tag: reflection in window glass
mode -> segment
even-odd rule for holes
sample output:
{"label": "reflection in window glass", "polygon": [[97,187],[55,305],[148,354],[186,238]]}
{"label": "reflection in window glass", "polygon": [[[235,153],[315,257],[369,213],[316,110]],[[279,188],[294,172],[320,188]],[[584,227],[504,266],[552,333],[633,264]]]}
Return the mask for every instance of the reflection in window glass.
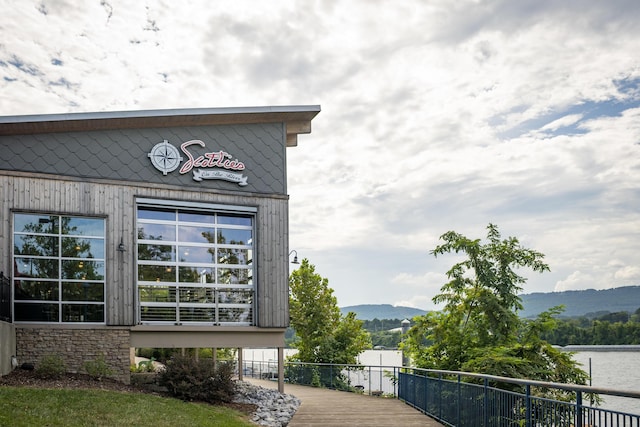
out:
{"label": "reflection in window glass", "polygon": [[58,252],[58,242],[59,240],[57,236],[31,235],[22,235],[16,234],[14,240],[14,255],[20,255],[49,256],[57,256]]}
{"label": "reflection in window glass", "polygon": [[14,317],[16,321],[21,322],[59,322],[59,314],[60,306],[56,302],[55,304],[51,303],[47,304],[43,303],[26,303],[16,302],[14,305]]}
{"label": "reflection in window glass", "polygon": [[247,245],[251,243],[252,230],[225,229],[219,229],[218,234],[218,243],[225,244],[232,244]]}
{"label": "reflection in window glass", "polygon": [[172,323],[176,322],[176,309],[175,305],[165,306],[146,306],[142,305],[140,309],[141,318],[146,321],[153,322],[167,322]]}
{"label": "reflection in window glass", "polygon": [[213,244],[215,243],[215,229],[210,227],[184,226],[180,226],[178,231],[179,239],[182,242]]}
{"label": "reflection in window glass", "polygon": [[138,229],[138,239],[143,240],[151,240],[174,241],[176,240],[176,235],[175,226],[171,225],[161,224],[139,224]]}
{"label": "reflection in window glass", "polygon": [[246,291],[235,289],[222,289],[218,291],[218,302],[224,304],[251,304],[253,297],[253,292],[246,290]]}
{"label": "reflection in window glass", "polygon": [[47,301],[58,300],[59,296],[58,292],[59,286],[57,281],[36,281],[14,280],[14,298],[17,300],[34,300]]}
{"label": "reflection in window glass", "polygon": [[252,257],[251,255],[252,251],[247,249],[238,249],[222,248],[218,250],[218,263],[223,264],[248,265],[252,263]]}
{"label": "reflection in window glass", "polygon": [[162,220],[165,221],[175,221],[175,211],[169,210],[158,209],[139,207],[138,210],[138,219]]}
{"label": "reflection in window glass", "polygon": [[236,269],[218,268],[218,283],[225,284],[252,284],[252,277],[250,269]]}
{"label": "reflection in window glass", "polygon": [[105,259],[105,254],[104,252],[105,248],[104,239],[84,238],[74,238],[62,237],[62,256],[72,258],[92,258]]}
{"label": "reflection in window glass", "polygon": [[180,262],[189,263],[211,263],[215,258],[215,248],[206,247],[184,246],[180,246],[178,250],[179,250],[179,258]]}
{"label": "reflection in window glass", "polygon": [[223,323],[243,323],[252,321],[251,317],[252,313],[249,308],[223,308],[225,307],[219,309],[219,322]]}
{"label": "reflection in window glass", "polygon": [[181,302],[198,303],[211,303],[215,302],[215,292],[212,288],[192,287],[180,287],[180,294],[179,292]]}
{"label": "reflection in window glass", "polygon": [[104,318],[104,306],[96,304],[75,304],[71,305],[67,304],[63,304],[62,319],[63,322],[102,322]]}
{"label": "reflection in window glass", "polygon": [[180,266],[179,269],[179,282],[184,283],[200,283],[204,284],[209,283],[215,283],[214,281],[213,268],[205,267],[192,267]]}
{"label": "reflection in window glass", "polygon": [[62,301],[85,301],[100,302],[104,300],[104,286],[102,283],[78,282],[62,282]]}
{"label": "reflection in window glass", "polygon": [[215,224],[215,215],[213,214],[200,213],[184,212],[180,212],[178,215],[178,221],[183,222],[193,222],[211,224]]}
{"label": "reflection in window glass", "polygon": [[64,279],[89,280],[104,280],[104,262],[81,260],[62,260],[62,273],[61,277]]}
{"label": "reflection in window glass", "polygon": [[171,265],[140,265],[138,268],[138,279],[141,281],[170,282],[175,282],[176,276],[175,267]]}
{"label": "reflection in window glass", "polygon": [[139,288],[140,302],[176,302],[176,290],[175,286],[160,286],[150,285],[148,286],[140,286]]}
{"label": "reflection in window glass", "polygon": [[151,244],[138,244],[138,259],[142,260],[157,261],[175,261],[175,246],[171,245]]}
{"label": "reflection in window glass", "polygon": [[218,224],[233,225],[252,226],[252,218],[245,216],[223,215],[218,215]]}
{"label": "reflection in window glass", "polygon": [[180,312],[180,316],[181,322],[211,322],[212,319],[215,318],[215,311],[213,307],[182,307],[181,305]]}
{"label": "reflection in window glass", "polygon": [[59,277],[59,262],[57,259],[39,258],[33,258],[15,257],[14,262],[14,276],[24,278],[49,278],[54,279]]}
{"label": "reflection in window glass", "polygon": [[87,236],[104,236],[104,223],[103,219],[71,217],[62,217],[62,234],[66,235]]}
{"label": "reflection in window glass", "polygon": [[59,217],[57,216],[40,215],[30,214],[14,214],[14,231],[21,233],[54,234],[58,234],[59,224]]}

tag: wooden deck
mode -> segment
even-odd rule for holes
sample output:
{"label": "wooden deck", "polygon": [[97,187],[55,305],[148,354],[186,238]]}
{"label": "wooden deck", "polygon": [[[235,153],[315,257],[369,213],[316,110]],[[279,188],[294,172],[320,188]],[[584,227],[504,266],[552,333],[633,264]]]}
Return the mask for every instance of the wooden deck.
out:
{"label": "wooden deck", "polygon": [[[397,399],[377,397],[333,390],[296,385],[285,384],[285,393],[293,395],[301,400],[301,405],[289,424],[290,427],[318,426],[404,426],[414,426],[433,427],[443,425]],[[263,387],[277,389],[277,382],[244,377],[244,380]]]}

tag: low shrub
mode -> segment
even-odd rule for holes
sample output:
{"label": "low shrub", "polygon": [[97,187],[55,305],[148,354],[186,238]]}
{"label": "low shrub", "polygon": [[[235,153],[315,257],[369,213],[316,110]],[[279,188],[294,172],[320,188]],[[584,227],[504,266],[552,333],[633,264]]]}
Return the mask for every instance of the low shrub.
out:
{"label": "low shrub", "polygon": [[99,381],[106,377],[113,375],[113,372],[107,363],[106,363],[104,355],[100,354],[96,359],[92,361],[88,361],[84,362],[83,367],[87,374],[94,379]]}
{"label": "low shrub", "polygon": [[35,367],[35,373],[37,377],[45,379],[54,379],[61,378],[66,372],[66,367],[64,361],[60,355],[56,354],[49,354],[42,357]]}
{"label": "low shrub", "polygon": [[215,364],[210,359],[196,360],[190,356],[174,355],[167,363],[165,369],[159,376],[159,384],[167,388],[173,396],[186,401],[202,401],[211,403],[231,401],[235,392],[235,384],[233,380],[234,366],[232,362],[220,362]]}

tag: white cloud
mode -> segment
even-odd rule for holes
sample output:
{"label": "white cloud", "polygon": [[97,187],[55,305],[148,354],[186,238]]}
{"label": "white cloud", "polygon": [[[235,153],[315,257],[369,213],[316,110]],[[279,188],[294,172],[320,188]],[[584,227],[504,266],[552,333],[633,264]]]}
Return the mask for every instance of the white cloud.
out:
{"label": "white cloud", "polygon": [[555,120],[548,124],[543,126],[540,130],[546,131],[548,130],[553,131],[557,130],[563,127],[569,126],[574,124],[581,120],[583,116],[582,114],[570,114]]}
{"label": "white cloud", "polygon": [[640,267],[636,266],[625,266],[614,273],[614,278],[623,282],[626,282],[630,284],[636,284],[640,282]]}
{"label": "white cloud", "polygon": [[591,286],[594,282],[593,278],[591,275],[583,273],[579,271],[575,271],[569,275],[566,279],[557,282],[554,291],[559,292],[572,290],[587,289],[593,289],[593,286]]}

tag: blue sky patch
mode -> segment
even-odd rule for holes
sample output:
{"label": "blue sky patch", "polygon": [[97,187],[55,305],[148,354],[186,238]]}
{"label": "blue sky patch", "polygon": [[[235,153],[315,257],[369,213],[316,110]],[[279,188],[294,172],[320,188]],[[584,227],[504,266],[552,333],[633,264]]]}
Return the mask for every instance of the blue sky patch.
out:
{"label": "blue sky patch", "polygon": [[[586,121],[602,117],[612,117],[619,116],[627,109],[640,106],[640,78],[617,80],[613,82],[619,92],[620,96],[604,101],[585,101],[562,110],[552,112],[534,119],[523,122],[497,135],[505,140],[518,137],[533,131],[549,137],[564,135],[570,135],[585,134],[587,130],[580,126]],[[578,116],[564,124],[560,121],[555,126],[548,126],[556,121],[571,116]],[[493,118],[490,123],[496,125],[504,122],[504,116]]]}

